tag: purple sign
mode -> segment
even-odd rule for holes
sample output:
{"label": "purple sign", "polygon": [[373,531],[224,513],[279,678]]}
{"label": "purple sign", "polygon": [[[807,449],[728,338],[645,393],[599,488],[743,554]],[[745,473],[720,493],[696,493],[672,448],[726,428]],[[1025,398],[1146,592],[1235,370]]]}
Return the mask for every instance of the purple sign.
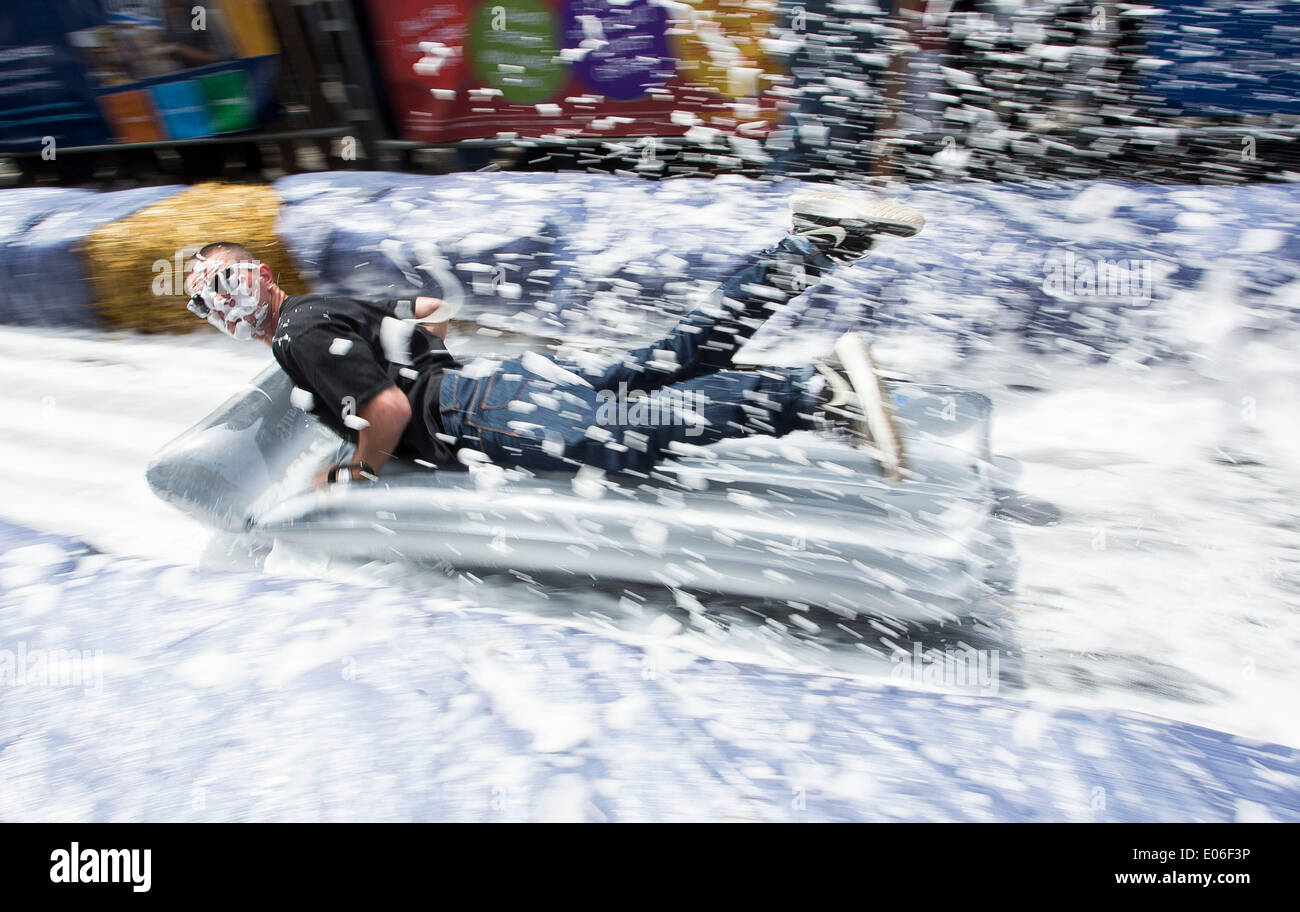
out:
{"label": "purple sign", "polygon": [[564,56],[572,61],[575,73],[592,92],[614,100],[627,101],[644,97],[650,89],[665,85],[674,74],[676,64],[669,51],[667,35],[667,13],[661,6],[653,5],[647,0],[632,0],[626,3],[612,3],[608,0],[571,0],[566,4],[564,24],[565,45]]}

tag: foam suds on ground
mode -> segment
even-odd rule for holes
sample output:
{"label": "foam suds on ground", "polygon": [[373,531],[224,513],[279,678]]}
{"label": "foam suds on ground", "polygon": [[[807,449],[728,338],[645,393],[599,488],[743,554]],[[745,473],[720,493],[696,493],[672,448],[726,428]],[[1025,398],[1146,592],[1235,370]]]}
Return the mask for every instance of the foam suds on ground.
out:
{"label": "foam suds on ground", "polygon": [[[1288,710],[1300,678],[1292,659],[1300,643],[1300,526],[1296,513],[1300,429],[1288,419],[1300,390],[1300,375],[1284,341],[1248,339],[1215,355],[1150,366],[1025,354],[1013,340],[964,359],[936,336],[880,340],[878,353],[885,365],[921,379],[980,389],[994,400],[993,450],[1020,462],[1019,505],[1006,525],[1018,551],[1020,576],[998,635],[1017,674],[1008,688],[1042,701],[1142,710],[1277,742],[1300,745],[1300,721]],[[152,452],[226,400],[271,360],[267,349],[205,334],[180,338],[3,329],[0,333],[5,465],[0,481],[0,516],[36,528],[78,536],[104,551],[197,567],[212,537],[208,530],[156,499],[144,484],[144,467]],[[478,588],[464,580],[376,565],[348,568],[283,557],[270,565],[277,572],[361,580],[377,586],[422,587],[435,600],[556,619],[646,641],[660,640],[707,654],[772,664],[889,676],[888,663],[831,630],[814,631],[701,601],[646,606],[617,592],[551,591],[527,583],[491,582]],[[825,342],[803,337],[780,349],[785,360],[797,359]]]}

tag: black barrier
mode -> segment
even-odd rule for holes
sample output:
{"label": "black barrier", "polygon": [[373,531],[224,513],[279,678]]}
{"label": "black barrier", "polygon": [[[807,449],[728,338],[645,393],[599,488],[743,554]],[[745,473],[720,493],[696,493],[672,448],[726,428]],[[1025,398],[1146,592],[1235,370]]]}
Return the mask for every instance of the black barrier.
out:
{"label": "black barrier", "polygon": [[537,849],[531,830],[442,830],[404,826],[230,826],[124,825],[13,825],[0,829],[0,873],[10,900],[32,898],[88,901],[190,898],[201,894],[206,902],[291,899],[296,903],[421,895],[430,901],[484,891],[496,902],[547,902],[559,877],[598,897],[619,895],[612,878],[637,881],[640,901],[713,901],[750,902],[760,891],[767,902],[793,902],[813,891],[852,890],[863,897],[926,904],[1032,900],[1045,903],[1093,899],[1182,902],[1198,894],[1218,904],[1254,900],[1289,889],[1289,830],[1259,826],[1144,825],[1071,828],[1049,825],[964,829],[916,826],[786,831],[730,829],[722,840],[712,831],[673,831],[674,856],[707,860],[709,876],[645,891],[621,850],[642,840],[592,833],[570,829],[563,833],[565,855]]}

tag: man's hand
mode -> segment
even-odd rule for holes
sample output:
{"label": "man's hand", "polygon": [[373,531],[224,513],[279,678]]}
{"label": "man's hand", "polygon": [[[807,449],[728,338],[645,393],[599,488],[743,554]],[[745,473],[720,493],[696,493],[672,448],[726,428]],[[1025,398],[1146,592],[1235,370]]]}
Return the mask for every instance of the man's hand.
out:
{"label": "man's hand", "polygon": [[415,299],[414,308],[414,314],[421,326],[445,341],[450,315],[450,308],[443,299],[429,296],[420,296]]}
{"label": "man's hand", "polygon": [[449,314],[449,309],[444,300],[440,298],[428,296],[420,296],[415,299],[413,310],[414,315],[419,321],[440,322],[445,322]]}
{"label": "man's hand", "polygon": [[[358,444],[351,463],[364,463],[377,473],[396,448],[411,417],[411,407],[404,393],[395,385],[387,388],[374,397],[356,414],[367,423],[359,432]],[[329,484],[328,469],[313,476],[313,484],[318,487]],[[352,471],[354,480],[363,480],[360,471],[354,467]]]}

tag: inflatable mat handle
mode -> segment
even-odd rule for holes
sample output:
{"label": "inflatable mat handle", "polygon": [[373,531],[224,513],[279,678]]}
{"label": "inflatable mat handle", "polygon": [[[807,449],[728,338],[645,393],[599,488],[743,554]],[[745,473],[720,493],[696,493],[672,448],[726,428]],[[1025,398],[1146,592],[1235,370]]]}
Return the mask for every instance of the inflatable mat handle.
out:
{"label": "inflatable mat handle", "polygon": [[243,532],[251,526],[251,506],[274,484],[282,478],[289,463],[302,453],[316,435],[327,433],[316,419],[291,404],[292,380],[274,363],[255,377],[244,391],[237,393],[194,426],[155,452],[146,469],[147,482],[157,496],[211,527],[228,532]]}

